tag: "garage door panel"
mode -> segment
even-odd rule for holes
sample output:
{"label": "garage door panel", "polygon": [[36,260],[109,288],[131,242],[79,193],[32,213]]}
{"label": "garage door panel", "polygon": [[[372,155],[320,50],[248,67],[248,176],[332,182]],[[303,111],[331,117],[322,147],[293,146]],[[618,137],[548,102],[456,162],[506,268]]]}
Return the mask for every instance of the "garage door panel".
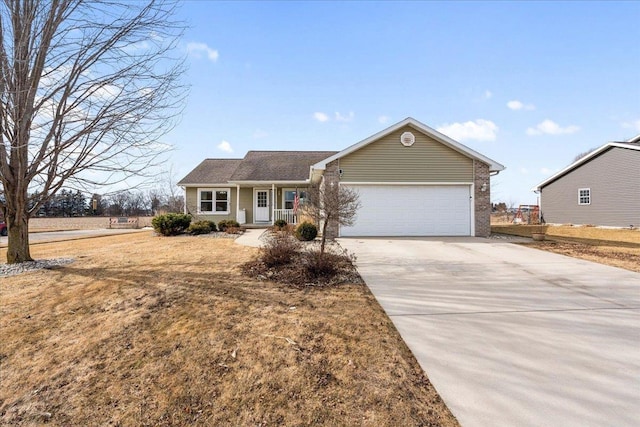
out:
{"label": "garage door panel", "polygon": [[465,236],[471,233],[469,185],[441,186],[418,185],[414,186],[388,185],[367,186],[363,185],[351,185],[350,188],[358,191],[362,205],[358,212],[355,225],[351,227],[341,227],[341,236]]}

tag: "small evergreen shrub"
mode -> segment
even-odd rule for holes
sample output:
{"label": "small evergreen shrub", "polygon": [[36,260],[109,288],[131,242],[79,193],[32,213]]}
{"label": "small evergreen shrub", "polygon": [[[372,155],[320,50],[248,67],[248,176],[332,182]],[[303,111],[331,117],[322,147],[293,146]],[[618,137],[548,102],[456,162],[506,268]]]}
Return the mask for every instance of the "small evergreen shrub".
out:
{"label": "small evergreen shrub", "polygon": [[213,221],[205,221],[209,223],[210,228],[211,232],[213,232],[217,231],[216,223]]}
{"label": "small evergreen shrub", "polygon": [[315,239],[318,233],[317,228],[315,225],[309,222],[303,222],[297,227],[296,232],[296,237],[300,240],[307,241],[311,241]]}
{"label": "small evergreen shrub", "polygon": [[279,229],[282,229],[286,227],[287,226],[287,222],[285,220],[281,219],[274,221],[274,226]]}
{"label": "small evergreen shrub", "polygon": [[226,231],[227,225],[227,220],[220,220],[217,225],[218,230],[221,232],[222,232]]}
{"label": "small evergreen shrub", "polygon": [[187,229],[186,232],[193,235],[207,234],[212,231],[211,226],[211,222],[203,220],[204,221],[199,221],[191,223]]}
{"label": "small evergreen shrub", "polygon": [[165,236],[174,236],[183,233],[189,226],[191,222],[191,216],[187,214],[169,213],[168,214],[158,215],[152,219],[152,225],[155,231]]}

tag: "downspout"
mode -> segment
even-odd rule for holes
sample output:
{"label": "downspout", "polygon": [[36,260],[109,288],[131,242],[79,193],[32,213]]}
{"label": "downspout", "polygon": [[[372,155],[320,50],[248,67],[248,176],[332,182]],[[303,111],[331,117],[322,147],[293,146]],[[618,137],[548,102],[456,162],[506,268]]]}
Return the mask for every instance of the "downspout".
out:
{"label": "downspout", "polygon": [[271,224],[273,225],[274,223],[275,213],[276,199],[277,197],[275,185],[276,184],[272,183],[272,195],[271,206],[272,210],[271,219]]}

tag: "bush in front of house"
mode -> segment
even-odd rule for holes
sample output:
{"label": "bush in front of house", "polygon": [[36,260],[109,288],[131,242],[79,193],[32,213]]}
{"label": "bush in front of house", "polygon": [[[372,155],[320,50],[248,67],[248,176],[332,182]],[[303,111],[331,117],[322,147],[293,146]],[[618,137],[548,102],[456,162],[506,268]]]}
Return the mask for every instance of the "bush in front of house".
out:
{"label": "bush in front of house", "polygon": [[205,221],[208,223],[212,233],[217,231],[217,227],[215,222],[213,221]]}
{"label": "bush in front of house", "polygon": [[301,248],[300,242],[293,237],[289,232],[283,231],[284,232],[266,233],[263,239],[264,244],[261,248],[260,259],[267,267],[275,267],[290,264]]}
{"label": "bush in front of house", "polygon": [[274,222],[274,227],[275,227],[280,230],[284,229],[287,225],[287,223],[286,221],[282,219],[279,219]]}
{"label": "bush in front of house", "polygon": [[190,225],[192,219],[190,215],[186,214],[172,213],[158,215],[152,219],[152,225],[155,231],[165,236],[174,236],[183,233]]}
{"label": "bush in front of house", "polygon": [[303,222],[297,227],[296,232],[296,237],[300,240],[307,241],[311,241],[315,239],[318,233],[317,227],[313,224],[309,222]]}
{"label": "bush in front of house", "polygon": [[[186,231],[188,233],[194,235],[208,234],[212,231],[211,226],[211,221],[201,220],[202,221],[197,221],[190,224]],[[215,228],[215,223],[214,226]]]}
{"label": "bush in front of house", "polygon": [[217,226],[219,231],[224,232],[229,232],[228,229],[234,229],[230,231],[235,231],[240,228],[240,224],[237,221],[233,220],[223,220],[219,221]]}

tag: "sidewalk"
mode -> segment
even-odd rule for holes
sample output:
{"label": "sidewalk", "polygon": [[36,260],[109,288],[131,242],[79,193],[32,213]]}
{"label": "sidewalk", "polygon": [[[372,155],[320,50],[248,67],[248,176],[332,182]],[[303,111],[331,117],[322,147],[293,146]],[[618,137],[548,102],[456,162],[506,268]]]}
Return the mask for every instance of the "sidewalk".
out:
{"label": "sidewalk", "polygon": [[267,229],[247,229],[241,236],[235,239],[235,243],[237,243],[246,246],[254,247],[258,247],[262,246],[262,241],[259,239],[266,230]]}

